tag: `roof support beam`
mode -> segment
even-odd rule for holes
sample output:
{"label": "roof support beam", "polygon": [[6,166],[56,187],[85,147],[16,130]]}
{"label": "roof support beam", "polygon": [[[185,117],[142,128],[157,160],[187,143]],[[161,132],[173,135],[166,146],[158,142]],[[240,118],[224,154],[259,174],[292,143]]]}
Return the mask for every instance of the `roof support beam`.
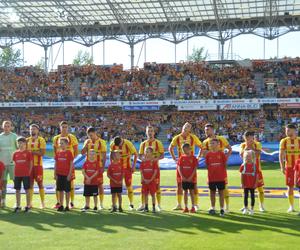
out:
{"label": "roof support beam", "polygon": [[[73,41],[80,44],[88,45],[84,42],[88,36],[94,38],[93,44],[106,40],[115,39],[123,42],[129,44],[128,37],[134,44],[149,38],[160,38],[174,43],[172,32],[176,26],[176,34],[184,34],[179,42],[186,40],[188,38],[196,36],[206,36],[219,41],[220,28],[220,24],[214,20],[209,21],[192,21],[151,23],[126,24],[126,29],[119,24],[111,25],[103,25],[97,24],[80,26],[76,25],[64,27],[59,27],[55,26],[45,27],[37,26],[33,27],[15,28],[11,26],[0,27],[0,45],[4,46],[11,45],[21,42],[32,42],[41,45],[51,45],[63,41]],[[290,32],[300,31],[300,15],[278,15],[276,18],[277,32],[271,36],[265,32],[265,27],[269,27],[269,21],[264,17],[259,18],[237,19],[226,19],[226,25],[221,26],[230,34],[228,37],[234,37],[244,34],[252,34],[269,39],[273,39]],[[85,40],[82,40],[78,32],[79,27],[82,33],[81,34]]]}
{"label": "roof support beam", "polygon": [[[161,7],[167,22],[168,23],[173,23],[173,21],[177,22],[178,20],[178,19],[175,12],[174,12],[172,7],[170,6],[168,1],[163,0],[159,0],[159,3]],[[177,42],[177,38],[175,28],[175,24],[171,25],[171,33],[173,37],[175,45]],[[174,18],[172,20],[168,15],[167,11],[168,9],[170,13],[171,12]],[[174,19],[176,20],[173,20]]]}

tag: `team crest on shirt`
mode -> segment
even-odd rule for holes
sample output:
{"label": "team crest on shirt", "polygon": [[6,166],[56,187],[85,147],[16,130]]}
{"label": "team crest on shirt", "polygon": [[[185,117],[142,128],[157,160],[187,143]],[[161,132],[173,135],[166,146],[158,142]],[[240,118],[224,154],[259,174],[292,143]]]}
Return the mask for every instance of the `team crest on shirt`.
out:
{"label": "team crest on shirt", "polygon": [[147,169],[144,169],[145,172],[153,172],[153,169],[149,169],[151,168]]}
{"label": "team crest on shirt", "polygon": [[87,170],[85,171],[87,172],[97,172],[93,169],[89,169]]}

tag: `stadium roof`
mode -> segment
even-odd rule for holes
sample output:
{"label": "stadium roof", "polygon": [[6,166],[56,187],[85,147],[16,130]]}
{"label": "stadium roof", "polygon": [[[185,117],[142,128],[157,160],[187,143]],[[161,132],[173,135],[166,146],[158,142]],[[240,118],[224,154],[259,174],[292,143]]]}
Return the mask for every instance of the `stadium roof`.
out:
{"label": "stadium roof", "polygon": [[177,43],[194,36],[207,36],[220,41],[224,41],[241,34],[255,34],[269,39],[273,39],[288,32],[300,30],[300,0],[175,0],[171,1],[167,0],[58,0],[54,1],[46,0],[1,0],[0,5],[0,45],[4,46],[29,41],[44,46],[49,46],[58,42],[71,40],[89,46],[107,39],[116,39],[129,44],[133,44],[149,38],[160,38]]}

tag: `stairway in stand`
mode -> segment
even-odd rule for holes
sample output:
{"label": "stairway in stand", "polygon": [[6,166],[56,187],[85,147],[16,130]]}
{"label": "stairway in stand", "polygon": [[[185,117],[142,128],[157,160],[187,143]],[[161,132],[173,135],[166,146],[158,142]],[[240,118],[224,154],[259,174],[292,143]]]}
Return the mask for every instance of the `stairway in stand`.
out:
{"label": "stairway in stand", "polygon": [[161,130],[159,134],[157,135],[157,139],[161,141],[164,145],[169,143],[169,142],[167,138],[167,130],[171,128],[171,123],[165,123],[160,126],[161,128]]}

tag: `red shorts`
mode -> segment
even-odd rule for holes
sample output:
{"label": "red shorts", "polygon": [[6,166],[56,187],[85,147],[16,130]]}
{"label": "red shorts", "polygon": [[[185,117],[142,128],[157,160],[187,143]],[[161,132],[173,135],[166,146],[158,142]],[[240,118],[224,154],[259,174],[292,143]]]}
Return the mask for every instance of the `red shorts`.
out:
{"label": "red shorts", "polygon": [[41,166],[33,166],[30,178],[32,182],[33,181],[39,182],[43,181],[43,167]]}
{"label": "red shorts", "polygon": [[258,178],[257,187],[263,187],[264,185],[264,181],[262,171],[259,171],[258,174]]}
{"label": "red shorts", "polygon": [[290,167],[286,167],[285,174],[286,181],[286,185],[292,187],[295,185],[295,173],[294,169]]}
{"label": "red shorts", "polygon": [[152,182],[148,184],[142,184],[142,193],[146,195],[148,195],[150,193],[152,195],[154,195],[156,193],[156,189],[157,185],[155,181]]}
{"label": "red shorts", "polygon": [[132,182],[132,169],[130,168],[124,168],[123,170],[124,174],[125,184],[127,187],[131,186]]}

